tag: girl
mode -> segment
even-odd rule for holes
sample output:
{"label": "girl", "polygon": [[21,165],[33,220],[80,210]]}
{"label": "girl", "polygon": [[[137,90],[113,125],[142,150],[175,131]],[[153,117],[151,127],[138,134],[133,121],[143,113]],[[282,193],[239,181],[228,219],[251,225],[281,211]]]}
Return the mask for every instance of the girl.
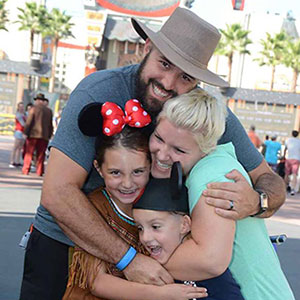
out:
{"label": "girl", "polygon": [[[241,288],[242,294],[246,300],[264,300],[295,299],[292,292],[280,266],[279,260],[269,239],[266,227],[263,219],[249,217],[242,220],[235,221],[218,216],[212,207],[205,203],[202,193],[208,183],[213,182],[231,181],[224,176],[232,170],[236,169],[243,174],[251,185],[250,179],[245,171],[236,158],[233,145],[229,143],[217,146],[217,142],[225,130],[225,105],[220,101],[210,96],[200,89],[196,89],[191,92],[167,101],[158,117],[158,124],[150,139],[150,149],[152,160],[151,172],[154,177],[169,177],[172,164],[176,161],[180,161],[187,178],[186,184],[189,194],[189,205],[192,221],[191,234],[193,238],[186,241],[178,247],[165,266],[170,273],[177,279],[184,280],[200,280],[220,276],[228,267]],[[227,209],[234,209],[233,201]]]}
{"label": "girl", "polygon": [[[151,121],[150,117],[142,108],[137,100],[129,100],[125,106],[126,118],[120,108],[116,104],[107,102],[103,105],[96,103],[91,104],[84,108],[79,117],[79,127],[83,133],[92,136],[98,134],[96,141],[96,158],[95,167],[104,180],[105,186],[94,191],[87,196],[97,209],[110,227],[132,247],[143,253],[147,252],[138,244],[138,233],[132,215],[132,205],[138,199],[149,179],[150,167],[150,158],[148,144],[150,129],[148,125]],[[207,295],[204,288],[200,288],[178,284],[173,284],[162,286],[147,285],[126,281],[120,267],[104,262],[79,248],[75,247],[67,288],[63,300],[88,299],[141,299],[157,300],[162,299],[173,299],[178,300],[203,297]],[[99,135],[98,129],[103,117],[103,134]]]}

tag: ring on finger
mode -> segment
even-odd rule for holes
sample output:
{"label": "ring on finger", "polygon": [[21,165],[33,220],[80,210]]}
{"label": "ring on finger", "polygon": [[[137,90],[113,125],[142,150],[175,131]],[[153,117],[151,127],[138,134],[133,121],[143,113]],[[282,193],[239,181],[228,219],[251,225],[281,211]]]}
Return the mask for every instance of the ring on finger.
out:
{"label": "ring on finger", "polygon": [[234,203],[231,199],[230,201],[230,208],[229,206],[228,210],[233,210],[234,206]]}

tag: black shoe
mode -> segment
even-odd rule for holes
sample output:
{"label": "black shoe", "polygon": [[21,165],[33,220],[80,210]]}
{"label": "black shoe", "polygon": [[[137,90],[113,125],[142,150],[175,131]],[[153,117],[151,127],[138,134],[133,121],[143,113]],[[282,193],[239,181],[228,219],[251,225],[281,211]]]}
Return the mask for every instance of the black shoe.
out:
{"label": "black shoe", "polygon": [[288,193],[291,192],[291,187],[289,186],[287,186],[286,190]]}

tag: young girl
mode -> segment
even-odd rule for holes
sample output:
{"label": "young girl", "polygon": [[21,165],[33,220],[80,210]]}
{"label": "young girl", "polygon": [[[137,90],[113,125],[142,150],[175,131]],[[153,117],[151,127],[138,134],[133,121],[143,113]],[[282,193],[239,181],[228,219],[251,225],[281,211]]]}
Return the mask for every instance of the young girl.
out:
{"label": "young girl", "polygon": [[[103,118],[103,134],[96,137],[96,158],[95,167],[105,182],[105,186],[94,191],[87,196],[91,202],[113,230],[131,246],[142,253],[147,253],[138,243],[138,232],[132,217],[132,204],[138,199],[149,179],[150,167],[150,158],[148,146],[148,142],[150,127],[138,128],[148,125],[151,121],[150,117],[142,108],[137,100],[130,100],[125,105],[126,116],[116,104],[106,102],[101,109],[101,104],[92,104],[83,109],[79,117],[79,126],[83,133],[92,136],[98,134],[97,129]],[[69,274],[69,280],[63,300],[88,299],[138,299],[147,299],[151,300],[168,299],[178,300],[203,297],[207,295],[204,288],[199,288],[177,284],[160,286],[147,285],[126,281],[120,266],[107,263],[91,255],[78,247],[75,248]],[[130,126],[137,126],[136,129]]]}
{"label": "young girl", "polygon": [[[240,286],[242,294],[246,300],[266,300],[295,299],[282,270],[276,253],[269,239],[266,227],[263,219],[251,217],[236,221],[223,218],[216,214],[213,208],[206,203],[202,193],[209,182],[218,182],[231,181],[224,176],[234,169],[238,170],[247,180],[251,184],[250,178],[237,160],[232,143],[222,144],[217,146],[217,142],[225,130],[225,105],[202,90],[196,89],[189,93],[167,101],[158,117],[158,124],[150,139],[150,149],[152,160],[151,172],[154,177],[169,177],[172,164],[176,161],[180,162],[187,177],[186,185],[189,193],[189,205],[192,222],[191,231],[192,239],[186,240],[178,247],[165,266],[174,278],[182,280],[200,280],[215,277],[221,274],[229,267],[234,278]],[[228,210],[234,210],[234,204],[231,200]]]}
{"label": "young girl", "polygon": [[[171,177],[171,180],[167,179],[159,179],[151,178],[142,196],[133,206],[133,216],[138,227],[139,231],[139,237],[141,242],[149,252],[154,259],[165,265],[175,250],[181,243],[190,238],[191,222],[189,215],[188,194],[185,186],[176,186],[176,182],[180,183],[183,180],[177,180],[175,175],[175,179]],[[204,287],[207,289],[208,295],[207,300],[244,300],[239,287],[228,268],[224,273],[217,277],[211,279],[199,281],[184,281],[188,284]],[[178,162],[173,164],[173,169],[172,176],[175,170],[181,165]]]}

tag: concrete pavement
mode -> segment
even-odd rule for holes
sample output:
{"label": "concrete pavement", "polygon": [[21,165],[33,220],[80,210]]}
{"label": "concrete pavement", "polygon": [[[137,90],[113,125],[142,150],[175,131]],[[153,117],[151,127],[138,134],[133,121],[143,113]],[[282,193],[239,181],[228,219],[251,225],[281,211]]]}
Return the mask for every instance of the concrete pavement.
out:
{"label": "concrete pavement", "polygon": [[[43,178],[39,177],[35,174],[26,175],[22,175],[20,169],[8,169],[10,152],[13,144],[13,137],[8,137],[0,136],[0,271],[0,300],[17,300],[18,298],[20,285],[23,269],[24,250],[19,247],[18,244],[23,234],[28,228],[31,222],[39,202]],[[297,194],[293,197],[288,197],[286,202],[282,208],[271,218],[266,220],[267,226],[270,234],[286,233],[288,236],[288,240],[278,248],[278,255],[285,273],[295,294],[296,299],[300,299],[300,288],[299,284],[300,274],[300,262],[299,258],[300,246],[300,194]]]}

